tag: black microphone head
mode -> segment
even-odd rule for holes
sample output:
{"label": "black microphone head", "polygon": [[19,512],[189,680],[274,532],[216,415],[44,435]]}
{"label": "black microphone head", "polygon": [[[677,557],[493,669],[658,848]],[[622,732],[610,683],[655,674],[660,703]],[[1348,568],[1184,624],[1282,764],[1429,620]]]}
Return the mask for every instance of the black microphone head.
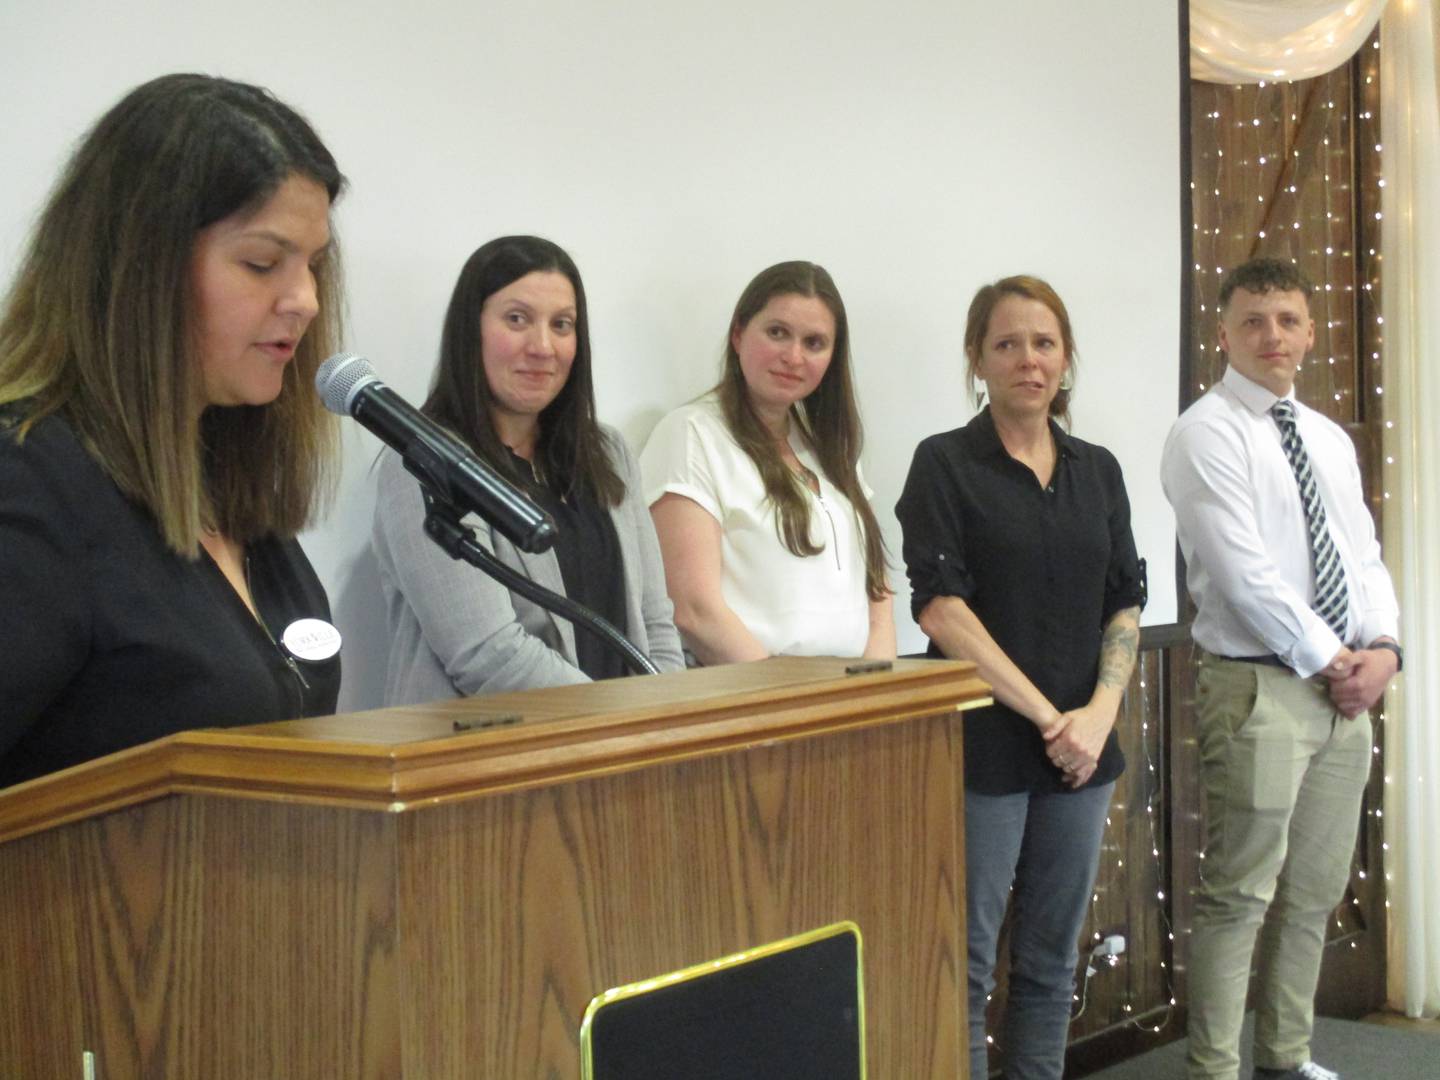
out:
{"label": "black microphone head", "polygon": [[351,415],[355,396],[362,387],[379,381],[372,365],[366,358],[350,352],[340,352],[331,356],[321,365],[316,375],[316,387],[326,408],[331,412],[342,415]]}

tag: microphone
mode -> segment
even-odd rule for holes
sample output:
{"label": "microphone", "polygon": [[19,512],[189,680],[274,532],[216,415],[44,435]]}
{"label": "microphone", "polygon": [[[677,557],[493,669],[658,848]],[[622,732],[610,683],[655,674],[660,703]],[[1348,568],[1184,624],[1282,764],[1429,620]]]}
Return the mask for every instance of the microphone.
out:
{"label": "microphone", "polygon": [[434,496],[465,512],[474,511],[522,549],[532,554],[546,551],[555,542],[556,528],[551,518],[529,497],[441,427],[414,408],[379,379],[367,358],[343,351],[328,358],[316,373],[316,386],[327,410],[352,417],[400,454],[406,467]]}

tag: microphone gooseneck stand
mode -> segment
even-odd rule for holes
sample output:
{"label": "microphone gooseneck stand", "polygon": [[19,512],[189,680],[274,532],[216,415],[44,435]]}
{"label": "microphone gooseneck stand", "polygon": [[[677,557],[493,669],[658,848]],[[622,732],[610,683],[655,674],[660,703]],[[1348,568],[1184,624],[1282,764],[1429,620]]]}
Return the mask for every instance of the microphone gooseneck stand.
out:
{"label": "microphone gooseneck stand", "polygon": [[455,506],[438,497],[422,482],[422,489],[426,511],[424,526],[426,534],[453,558],[463,560],[484,572],[508,588],[555,614],[590,632],[619,653],[628,667],[636,674],[658,674],[658,670],[650,659],[622,634],[614,625],[577,602],[551,591],[505,565],[477,542],[472,529],[461,523],[462,514]]}

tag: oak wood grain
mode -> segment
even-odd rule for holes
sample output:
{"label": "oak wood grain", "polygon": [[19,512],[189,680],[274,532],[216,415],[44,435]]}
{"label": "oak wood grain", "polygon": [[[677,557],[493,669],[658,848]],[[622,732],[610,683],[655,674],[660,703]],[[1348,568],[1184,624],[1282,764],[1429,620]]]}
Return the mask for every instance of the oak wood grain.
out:
{"label": "oak wood grain", "polygon": [[[827,658],[774,658],[756,663],[520,694],[510,694],[247,728],[190,731],[0,791],[0,842],[66,821],[181,792],[392,810],[614,772],[664,760],[683,760],[770,741],[800,738],[988,703],[988,690],[971,665],[940,661],[898,661],[893,672],[845,676],[846,660]],[[456,733],[454,722],[519,712],[525,719],[515,724]]]}
{"label": "oak wood grain", "polygon": [[81,920],[77,912],[80,900],[74,877],[75,863],[73,837],[48,834],[15,841],[0,848],[0,1077],[50,1078],[61,1077],[72,1080],[78,1075],[79,1056],[68,1052],[83,1045],[84,1024],[80,998],[79,929]]}
{"label": "oak wood grain", "polygon": [[[401,939],[407,967],[429,977],[405,997],[407,1075],[459,1076],[467,1065],[481,1076],[573,1077],[579,1074],[578,1030],[588,1000],[605,989],[664,973],[846,918],[859,923],[864,939],[870,1074],[879,1077],[954,1077],[966,1054],[960,975],[964,936],[959,887],[958,737],[952,721],[939,717],[898,728],[847,733],[456,805],[402,818]],[[483,1021],[498,1007],[506,1016],[502,1025]]]}
{"label": "oak wood grain", "polygon": [[[845,678],[842,661],[812,660],[724,669],[577,692],[542,691],[501,702],[531,718],[517,726],[436,738],[434,715],[333,718],[301,729],[192,732],[0,793],[0,956],[0,1077],[75,1078],[82,1050],[94,1051],[103,1078],[206,1078],[575,1077],[581,1014],[600,991],[846,918],[863,930],[871,1076],[959,1076],[965,1059],[959,710],[989,697],[967,664],[902,664],[892,673]],[[398,738],[406,723],[420,725],[418,739]]]}
{"label": "oak wood grain", "polygon": [[0,964],[0,986],[21,996],[4,998],[0,1077],[76,1079],[83,1050],[95,1053],[99,1075],[111,1080],[130,1077],[385,1078],[400,1076],[394,902],[395,820],[386,815],[268,803],[183,797],[157,800],[0,846],[1,943],[8,958],[16,944],[31,943],[26,964]]}

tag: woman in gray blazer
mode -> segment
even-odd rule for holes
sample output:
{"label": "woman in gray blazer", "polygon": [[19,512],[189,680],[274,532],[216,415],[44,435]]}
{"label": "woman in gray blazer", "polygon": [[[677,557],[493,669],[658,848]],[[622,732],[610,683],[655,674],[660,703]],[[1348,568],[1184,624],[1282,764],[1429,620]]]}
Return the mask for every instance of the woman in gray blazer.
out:
{"label": "woman in gray blazer", "polygon": [[[554,548],[540,555],[525,554],[473,514],[466,521],[499,559],[537,582],[586,605],[620,628],[663,671],[684,669],[660,554],[634,458],[618,433],[596,421],[585,296],[578,270],[563,249],[538,237],[512,236],[490,241],[473,253],[459,276],[446,317],[434,385],[421,411],[455,433],[494,468],[533,496],[557,521],[559,538]],[[421,490],[393,452],[382,453],[373,536],[391,634],[385,697],[390,706],[457,696],[578,683],[627,673],[620,659],[602,643],[465,564],[451,559],[424,534]]]}

